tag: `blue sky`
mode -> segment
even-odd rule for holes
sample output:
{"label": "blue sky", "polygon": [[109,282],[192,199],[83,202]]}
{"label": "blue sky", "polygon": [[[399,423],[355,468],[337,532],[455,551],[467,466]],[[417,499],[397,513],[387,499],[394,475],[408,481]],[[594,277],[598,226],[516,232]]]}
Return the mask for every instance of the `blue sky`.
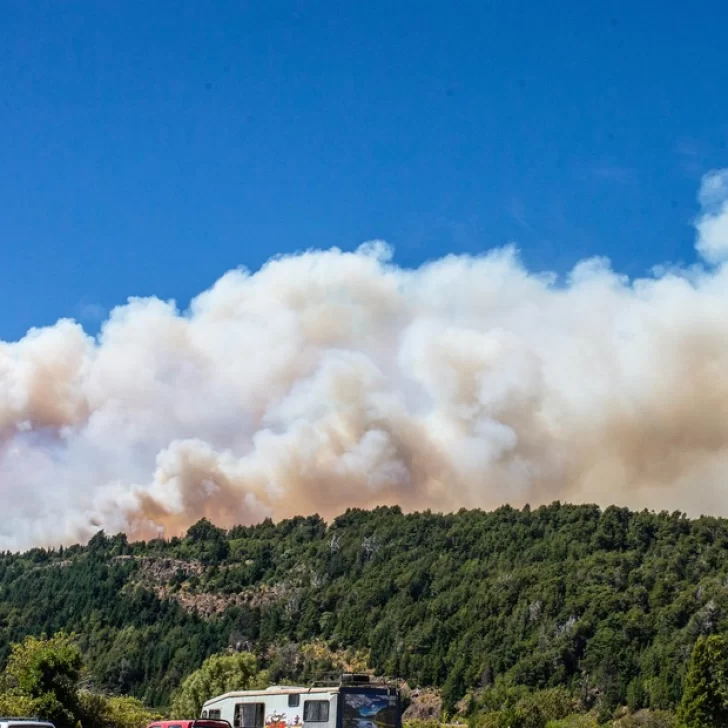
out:
{"label": "blue sky", "polygon": [[183,304],[232,266],[257,267],[272,255],[312,247],[356,248],[362,241],[382,237],[395,246],[398,263],[411,266],[449,252],[477,252],[515,240],[528,267],[565,271],[584,256],[608,255],[618,270],[636,276],[664,260],[692,262],[697,191],[702,173],[728,164],[728,68],[724,54],[727,11],[723,3],[630,3],[380,2],[278,1],[40,3],[33,0],[8,0],[0,27],[0,291],[0,338],[10,340],[62,316],[77,316],[93,331],[98,310],[122,303],[130,295],[173,297]]}

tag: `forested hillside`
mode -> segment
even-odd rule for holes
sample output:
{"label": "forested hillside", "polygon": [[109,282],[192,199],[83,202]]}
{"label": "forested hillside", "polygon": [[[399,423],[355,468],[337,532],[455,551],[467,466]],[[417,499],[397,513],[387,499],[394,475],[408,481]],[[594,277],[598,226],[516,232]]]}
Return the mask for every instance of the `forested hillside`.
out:
{"label": "forested hillside", "polygon": [[587,704],[598,701],[605,709],[628,703],[631,707],[674,708],[681,697],[686,664],[697,636],[728,630],[728,521],[715,518],[688,519],[682,515],[556,504],[533,510],[464,511],[450,515],[423,513],[405,515],[397,508],[349,511],[328,525],[316,516],[223,531],[202,520],[182,538],[130,544],[125,537],[97,534],[87,546],[0,556],[0,662],[6,662],[11,644],[30,634],[75,631],[88,661],[92,686],[109,692],[132,694],[159,708],[168,705],[173,689],[207,657],[228,647],[254,652],[273,679],[312,677],[318,663],[301,659],[303,646],[319,641],[332,651],[356,648],[378,673],[406,678],[410,685],[440,686],[448,710],[473,689],[509,683],[539,689],[563,685]]}

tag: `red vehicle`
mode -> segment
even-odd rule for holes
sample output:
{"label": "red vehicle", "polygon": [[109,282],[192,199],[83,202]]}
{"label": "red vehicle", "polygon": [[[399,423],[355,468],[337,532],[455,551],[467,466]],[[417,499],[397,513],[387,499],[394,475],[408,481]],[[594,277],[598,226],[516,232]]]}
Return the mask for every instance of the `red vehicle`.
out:
{"label": "red vehicle", "polygon": [[170,720],[156,721],[148,725],[147,728],[231,728],[230,724],[226,720],[212,719],[182,719],[180,720]]}

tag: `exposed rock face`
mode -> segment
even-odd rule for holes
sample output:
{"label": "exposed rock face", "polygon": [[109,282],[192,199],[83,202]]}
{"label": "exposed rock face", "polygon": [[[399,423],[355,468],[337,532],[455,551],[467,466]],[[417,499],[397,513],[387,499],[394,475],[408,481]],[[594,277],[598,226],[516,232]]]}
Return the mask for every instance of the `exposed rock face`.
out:
{"label": "exposed rock face", "polygon": [[412,720],[431,721],[439,721],[442,711],[442,700],[438,691],[430,689],[415,689],[410,692],[411,702],[403,714],[403,720],[408,721]]}
{"label": "exposed rock face", "polygon": [[[205,571],[204,565],[197,561],[155,557],[117,556],[115,560],[135,560],[139,565],[139,570],[135,580],[136,584],[152,590],[161,599],[174,599],[187,611],[194,611],[204,618],[211,618],[221,613],[229,607],[246,605],[252,608],[262,607],[277,602],[288,601],[293,607],[297,600],[297,588],[285,582],[271,585],[264,584],[244,589],[236,593],[228,593],[197,591],[187,582],[194,577],[201,577]],[[178,580],[180,574],[184,581],[180,584]]]}
{"label": "exposed rock face", "polygon": [[204,570],[203,565],[196,561],[189,561],[171,558],[142,557],[136,559],[140,564],[140,573],[142,578],[152,583],[157,584],[168,583],[180,573],[186,578],[193,576],[198,576],[202,574]]}
{"label": "exposed rock face", "polygon": [[175,599],[186,611],[195,611],[204,618],[210,618],[221,613],[230,606],[239,606],[246,605],[253,608],[260,607],[290,598],[294,598],[290,589],[286,585],[276,584],[247,589],[238,593],[230,594],[203,592],[198,593],[183,589],[175,591],[164,585],[156,586],[154,590],[160,598]]}

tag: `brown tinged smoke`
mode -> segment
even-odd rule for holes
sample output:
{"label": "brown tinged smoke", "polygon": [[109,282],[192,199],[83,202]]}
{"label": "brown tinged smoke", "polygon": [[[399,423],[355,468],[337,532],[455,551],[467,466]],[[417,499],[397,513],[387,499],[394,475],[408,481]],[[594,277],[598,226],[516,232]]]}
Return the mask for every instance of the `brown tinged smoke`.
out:
{"label": "brown tinged smoke", "polygon": [[316,251],[273,260],[256,273],[232,270],[194,300],[186,313],[159,299],[134,299],[113,311],[95,340],[69,319],[29,333],[19,342],[0,343],[0,492],[5,513],[0,528],[0,548],[52,545],[86,538],[100,528],[141,537],[179,534],[204,515],[222,526],[315,512],[329,518],[349,507],[399,503],[405,510],[536,504],[560,500],[728,514],[728,265],[728,171],[709,174],[702,183],[697,248],[707,265],[686,269],[667,269],[635,282],[616,275],[602,259],[578,264],[565,283],[526,271],[510,247],[477,258],[451,256],[409,271],[394,266],[384,243],[367,244],[356,252]]}

